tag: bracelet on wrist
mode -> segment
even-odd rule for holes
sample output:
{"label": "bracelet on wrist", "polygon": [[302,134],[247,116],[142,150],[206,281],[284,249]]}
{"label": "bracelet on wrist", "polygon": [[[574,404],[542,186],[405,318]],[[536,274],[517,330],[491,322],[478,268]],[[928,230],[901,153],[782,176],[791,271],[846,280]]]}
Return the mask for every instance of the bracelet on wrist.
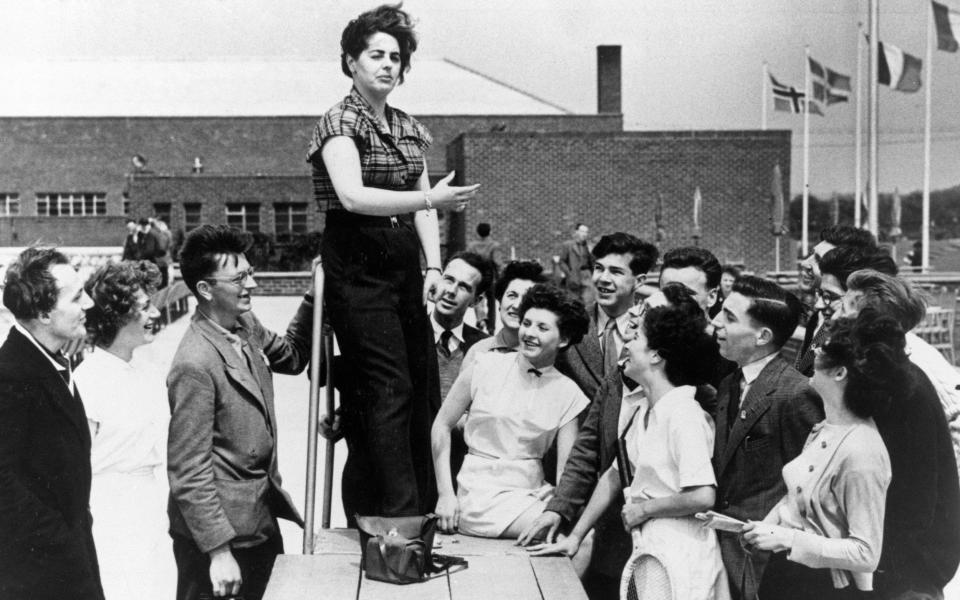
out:
{"label": "bracelet on wrist", "polygon": [[429,266],[424,270],[427,272],[434,270],[441,274],[442,274],[442,269],[439,267],[433,266]]}
{"label": "bracelet on wrist", "polygon": [[430,197],[430,190],[423,190],[423,196],[425,208],[428,212],[432,210],[433,206]]}

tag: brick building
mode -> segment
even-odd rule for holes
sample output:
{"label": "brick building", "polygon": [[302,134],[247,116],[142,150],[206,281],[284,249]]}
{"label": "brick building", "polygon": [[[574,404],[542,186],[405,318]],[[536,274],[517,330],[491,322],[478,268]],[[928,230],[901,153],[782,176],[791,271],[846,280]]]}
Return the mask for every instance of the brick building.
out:
{"label": "brick building", "polygon": [[[37,99],[29,102],[0,101],[0,246],[19,246],[39,240],[72,245],[120,245],[123,218],[162,215],[176,234],[202,223],[228,223],[283,240],[302,231],[323,230],[323,217],[314,206],[305,149],[321,108],[334,104],[349,89],[337,61],[322,63],[138,64],[134,71],[109,64],[30,67],[28,83],[17,97]],[[444,215],[443,235],[450,250],[461,246],[479,221],[490,221],[495,237],[522,256],[548,260],[576,220],[590,224],[595,234],[621,228],[654,239],[653,206],[659,194],[664,199],[664,247],[688,243],[694,188],[700,187],[704,200],[702,244],[728,261],[742,261],[754,269],[773,269],[772,240],[769,232],[769,183],[773,165],[779,162],[789,182],[790,131],[623,132],[620,102],[620,48],[598,48],[598,114],[576,114],[450,61],[417,60],[407,82],[394,93],[393,103],[420,118],[435,138],[426,160],[434,182],[452,168],[458,170],[457,181],[482,183],[480,194],[465,213]],[[76,91],[73,98],[61,99],[38,92],[53,83]],[[104,82],[112,82],[115,93],[103,95]],[[182,82],[176,88],[166,83],[173,74]]]}

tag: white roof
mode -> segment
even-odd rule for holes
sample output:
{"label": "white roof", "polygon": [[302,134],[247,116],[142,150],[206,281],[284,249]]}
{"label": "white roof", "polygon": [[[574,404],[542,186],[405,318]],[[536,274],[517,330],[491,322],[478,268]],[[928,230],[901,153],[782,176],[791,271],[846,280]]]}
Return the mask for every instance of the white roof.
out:
{"label": "white roof", "polygon": [[[266,59],[199,61],[94,60],[33,61],[0,59],[0,98],[0,117],[183,116],[293,116],[321,114],[347,94],[351,82],[341,73],[339,61],[275,60]],[[411,71],[390,97],[390,104],[416,115],[562,114],[570,111],[448,60],[414,57]]]}

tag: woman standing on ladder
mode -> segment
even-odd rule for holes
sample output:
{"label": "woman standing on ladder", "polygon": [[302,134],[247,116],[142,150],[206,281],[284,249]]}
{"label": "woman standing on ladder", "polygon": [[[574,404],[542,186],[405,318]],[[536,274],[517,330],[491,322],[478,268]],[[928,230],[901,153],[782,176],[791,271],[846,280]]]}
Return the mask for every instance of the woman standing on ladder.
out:
{"label": "woman standing on ladder", "polygon": [[[427,398],[426,376],[433,350],[425,304],[440,277],[439,230],[435,208],[464,208],[479,186],[451,187],[452,172],[431,189],[424,154],[433,139],[419,121],[387,104],[387,97],[404,78],[417,43],[410,16],[397,6],[383,5],[354,18],[342,32],[341,68],[354,84],[348,96],[328,111],[315,127],[307,159],[312,164],[315,196],[327,218],[321,253],[326,281],[325,299],[330,320],[350,374],[350,389],[342,395],[343,428],[349,447],[343,478],[344,507],[349,520],[356,513],[389,516],[424,514],[435,506],[435,485],[431,468],[430,425],[440,400]],[[426,258],[426,277],[420,273],[420,249]]]}

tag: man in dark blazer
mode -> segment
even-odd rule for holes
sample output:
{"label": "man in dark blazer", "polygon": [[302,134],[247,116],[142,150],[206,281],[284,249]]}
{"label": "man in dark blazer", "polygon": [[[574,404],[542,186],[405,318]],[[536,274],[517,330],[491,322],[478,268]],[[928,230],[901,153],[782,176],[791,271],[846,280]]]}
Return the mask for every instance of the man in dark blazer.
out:
{"label": "man in dark blazer", "polygon": [[192,231],[186,238],[181,255],[181,270],[185,282],[198,300],[197,311],[175,354],[167,381],[171,415],[168,446],[169,507],[170,529],[178,572],[177,598],[193,600],[210,595],[241,595],[247,600],[260,600],[276,556],[284,551],[277,518],[303,523],[288,494],[282,489],[277,456],[277,429],[271,372],[299,374],[309,362],[313,301],[308,294],[283,337],[265,329],[251,311],[251,290],[257,286],[244,253],[249,245],[247,236],[229,227],[204,225]]}
{"label": "man in dark blazer", "polygon": [[160,247],[161,243],[157,233],[153,228],[152,224],[149,219],[141,218],[139,221],[139,232],[137,240],[137,258],[140,260],[146,260],[158,265],[158,258],[161,252]]}
{"label": "man in dark blazer", "polygon": [[73,380],[70,364],[60,351],[85,335],[85,310],[94,304],[82,289],[83,282],[64,255],[53,249],[30,248],[22,252],[6,273],[2,300],[17,321],[0,350],[0,598],[51,600],[64,599],[103,600],[89,508],[91,477],[91,438],[85,411]]}
{"label": "man in dark blazer", "polygon": [[137,222],[132,219],[127,219],[126,224],[127,232],[124,243],[122,256],[122,260],[126,261],[131,260],[137,260],[139,256],[138,243],[139,230]]}
{"label": "man in dark blazer", "polygon": [[[778,354],[796,328],[801,309],[800,300],[774,283],[754,276],[745,276],[736,282],[720,313],[713,321],[721,355],[737,363],[739,369],[722,380],[718,389],[715,446],[713,460],[717,483],[717,510],[739,520],[762,520],[786,492],[781,472],[783,465],[798,456],[813,425],[823,419],[822,403],[809,386],[808,381]],[[735,533],[718,532],[722,555],[733,597],[737,599],[754,600],[769,556],[765,553],[747,554]]]}
{"label": "man in dark blazer", "polygon": [[594,305],[587,307],[590,318],[590,329],[580,342],[559,354],[555,365],[560,372],[574,380],[588,398],[594,398],[601,384],[610,373],[614,372],[622,349],[630,318],[629,309],[635,304],[635,296],[644,283],[648,271],[656,262],[659,253],[655,246],[632,235],[620,232],[602,236],[592,251],[594,268],[591,281],[596,301]]}
{"label": "man in dark blazer", "polygon": [[[553,541],[561,525],[572,526],[587,503],[599,478],[616,461],[619,436],[631,423],[631,417],[644,393],[618,369],[607,376],[593,400],[565,465],[556,491],[545,510],[519,539],[522,544],[529,544],[542,537],[548,541]],[[587,570],[582,579],[588,596],[595,600],[618,597],[620,575],[632,550],[632,541],[623,524],[621,517],[623,498],[618,496],[596,523],[590,549],[586,553],[590,558],[588,566],[575,557],[575,567]],[[671,286],[649,296],[643,306],[647,308],[666,305],[686,305],[688,310],[699,311],[698,303],[685,287]],[[715,405],[715,389],[708,385],[699,387],[696,398],[703,408]],[[631,329],[640,326],[636,317],[631,320]]]}

